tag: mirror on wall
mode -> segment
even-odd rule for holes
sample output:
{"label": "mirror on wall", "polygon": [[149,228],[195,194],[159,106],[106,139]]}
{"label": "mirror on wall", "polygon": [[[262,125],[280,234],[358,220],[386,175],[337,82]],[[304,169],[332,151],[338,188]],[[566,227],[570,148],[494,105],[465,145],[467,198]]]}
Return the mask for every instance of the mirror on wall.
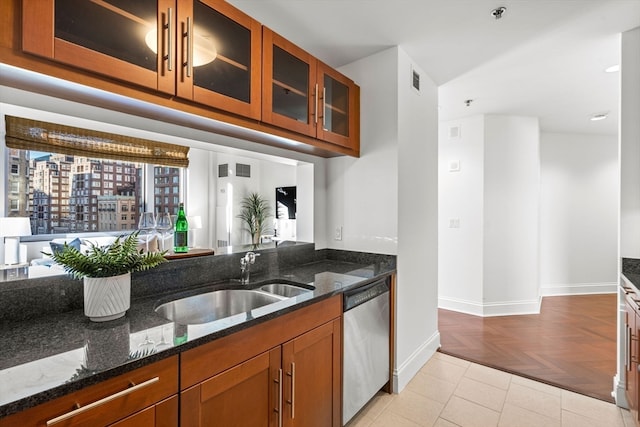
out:
{"label": "mirror on wall", "polygon": [[[292,210],[287,219],[278,217],[277,189],[300,190],[311,194],[306,200],[313,200],[313,181],[306,179],[308,172],[300,174],[300,168],[313,168],[312,164],[292,159],[259,153],[186,138],[178,138],[114,126],[116,132],[142,133],[146,137],[155,136],[167,142],[189,146],[189,166],[181,171],[150,164],[133,167],[116,159],[106,162],[76,161],[73,156],[42,153],[19,153],[4,144],[3,126],[0,130],[0,175],[8,177],[0,186],[4,190],[0,205],[2,216],[22,216],[60,219],[45,231],[44,220],[40,222],[32,236],[20,239],[28,259],[18,268],[0,270],[0,281],[60,274],[65,272],[38,260],[46,256],[41,253],[49,249],[51,240],[96,239],[137,228],[133,212],[122,213],[116,202],[118,198],[131,199],[127,211],[135,203],[137,211],[163,211],[183,200],[188,217],[192,218],[194,228],[190,235],[198,247],[213,248],[218,255],[246,250],[251,241],[238,218],[242,198],[251,193],[257,193],[264,197],[271,209],[272,215],[269,219],[270,231],[263,236],[266,248],[270,242],[297,240],[296,201],[287,200],[287,207]],[[61,220],[69,206],[61,203],[72,194],[79,208],[74,210],[73,231],[70,223]],[[109,175],[107,180],[101,175],[99,187],[75,176],[92,177],[90,165],[95,163],[100,171]],[[115,218],[109,230],[99,229],[101,216],[107,211]],[[119,178],[128,182],[131,191],[127,194],[115,192]],[[33,119],[51,120],[51,113],[28,110]],[[82,203],[86,194],[87,201],[94,195],[104,202],[94,205]],[[14,113],[12,106],[0,103],[1,115]],[[102,130],[111,128],[108,124],[95,123]],[[66,123],[76,124],[74,118],[64,116]],[[214,141],[219,138],[223,143],[225,137],[209,134]],[[133,219],[124,223],[120,221],[125,214]],[[87,218],[88,229],[78,218]],[[79,125],[87,126],[87,120],[79,120]],[[313,230],[306,230],[305,235],[313,235]],[[74,189],[74,185],[83,185],[82,189]],[[49,180],[46,187],[43,181],[44,177]],[[306,212],[314,211],[311,205]],[[139,197],[146,191],[147,197]],[[58,204],[52,205],[54,198]],[[94,215],[97,221],[91,222]]]}

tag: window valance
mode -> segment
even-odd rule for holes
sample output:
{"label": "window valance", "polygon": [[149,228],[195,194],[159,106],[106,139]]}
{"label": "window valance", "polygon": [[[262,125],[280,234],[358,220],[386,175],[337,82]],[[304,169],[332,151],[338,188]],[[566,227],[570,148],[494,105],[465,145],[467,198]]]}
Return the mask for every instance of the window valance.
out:
{"label": "window valance", "polygon": [[155,164],[168,166],[187,167],[189,163],[188,156],[189,147],[115,134],[16,117],[6,115],[6,145],[10,148],[84,156],[92,158],[102,158]]}

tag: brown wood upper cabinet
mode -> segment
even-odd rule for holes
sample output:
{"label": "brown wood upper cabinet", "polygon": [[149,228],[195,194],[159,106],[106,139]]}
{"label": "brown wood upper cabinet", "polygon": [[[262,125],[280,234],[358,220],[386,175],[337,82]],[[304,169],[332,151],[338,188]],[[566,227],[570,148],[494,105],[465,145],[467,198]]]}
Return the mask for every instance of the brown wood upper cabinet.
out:
{"label": "brown wood upper cabinet", "polygon": [[263,76],[262,121],[345,147],[355,149],[359,146],[359,87],[351,80],[329,67],[289,41],[263,26]]}
{"label": "brown wood upper cabinet", "polygon": [[133,2],[113,0],[64,0],[23,0],[23,51],[129,82],[236,114],[256,119],[260,118],[261,74],[261,25],[223,0],[180,1],[170,0],[142,0]]}
{"label": "brown wood upper cabinet", "polygon": [[222,0],[179,1],[177,28],[178,32],[177,55],[178,63],[177,88],[178,96],[251,118],[260,119],[261,80],[261,24]]}

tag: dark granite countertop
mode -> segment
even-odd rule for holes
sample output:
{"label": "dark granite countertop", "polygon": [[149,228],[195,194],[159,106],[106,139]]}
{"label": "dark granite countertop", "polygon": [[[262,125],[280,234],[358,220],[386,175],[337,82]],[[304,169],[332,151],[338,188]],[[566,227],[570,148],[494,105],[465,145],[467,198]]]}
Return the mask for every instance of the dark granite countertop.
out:
{"label": "dark granite countertop", "polygon": [[632,285],[638,290],[640,290],[640,259],[626,258],[622,258],[622,275],[624,279]]}
{"label": "dark granite countertop", "polygon": [[[251,277],[251,288],[275,280],[314,285],[315,289],[311,292],[227,318],[203,324],[184,326],[175,324],[155,313],[154,308],[161,303],[186,294],[206,292],[221,288],[240,287],[239,283],[227,279],[193,287],[184,287],[181,291],[148,296],[132,300],[131,307],[124,318],[102,324],[90,322],[79,309],[61,313],[49,313],[36,318],[24,320],[3,321],[0,330],[2,341],[0,348],[0,418],[154,362],[289,312],[352,288],[386,276],[395,271],[395,257],[383,256],[382,262],[375,262],[375,254],[350,253],[343,259],[324,259],[286,268],[280,268],[272,273],[262,272]],[[178,339],[186,333],[186,340],[180,344]]]}

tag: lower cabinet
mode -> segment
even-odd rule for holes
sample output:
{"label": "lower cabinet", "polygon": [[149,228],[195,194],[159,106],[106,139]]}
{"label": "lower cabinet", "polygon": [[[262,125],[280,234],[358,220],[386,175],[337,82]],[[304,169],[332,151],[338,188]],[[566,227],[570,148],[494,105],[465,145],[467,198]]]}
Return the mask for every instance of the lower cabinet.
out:
{"label": "lower cabinet", "polygon": [[188,370],[194,381],[198,380],[193,369],[201,369],[201,378],[216,370],[215,366],[230,364],[234,357],[241,359],[245,343],[251,343],[255,346],[275,344],[259,354],[238,361],[222,371],[189,386],[186,382],[180,396],[180,426],[235,426],[239,427],[282,426],[328,427],[341,425],[341,306],[339,297],[319,303],[320,307],[310,306],[224,338],[229,339],[227,343],[216,341],[210,343],[208,351],[198,348],[184,353],[181,365],[182,378]]}
{"label": "lower cabinet", "polygon": [[174,427],[178,425],[178,396],[176,395],[144,410],[138,412],[122,420],[110,425],[110,427]]}
{"label": "lower cabinet", "polygon": [[639,371],[638,373],[640,358],[639,334],[640,322],[640,308],[638,305],[635,292],[625,287],[626,298],[625,305],[625,335],[626,339],[625,348],[625,375],[626,379],[625,388],[625,392],[630,411],[637,425],[639,425],[639,418],[638,407],[640,395],[639,394]]}
{"label": "lower cabinet", "polygon": [[85,388],[0,420],[0,427],[51,426],[172,427],[178,426],[237,427],[328,427],[341,425],[341,341],[342,295],[332,297],[210,342],[168,358]]}
{"label": "lower cabinet", "polygon": [[334,320],[284,344],[282,350],[284,377],[284,396],[283,425],[311,427],[339,426],[341,422],[340,411],[336,411],[339,418],[335,418],[336,412],[333,408],[341,408],[341,326],[339,320]]}
{"label": "lower cabinet", "polygon": [[19,413],[0,419],[0,427],[14,426],[18,427],[33,426],[106,426],[129,427],[175,427],[178,423],[178,357],[174,356],[165,359],[53,400]]}
{"label": "lower cabinet", "polygon": [[277,425],[279,414],[271,408],[279,408],[278,404],[282,396],[280,392],[281,377],[280,360],[280,347],[257,356],[182,392],[181,397],[181,426],[262,426]]}

